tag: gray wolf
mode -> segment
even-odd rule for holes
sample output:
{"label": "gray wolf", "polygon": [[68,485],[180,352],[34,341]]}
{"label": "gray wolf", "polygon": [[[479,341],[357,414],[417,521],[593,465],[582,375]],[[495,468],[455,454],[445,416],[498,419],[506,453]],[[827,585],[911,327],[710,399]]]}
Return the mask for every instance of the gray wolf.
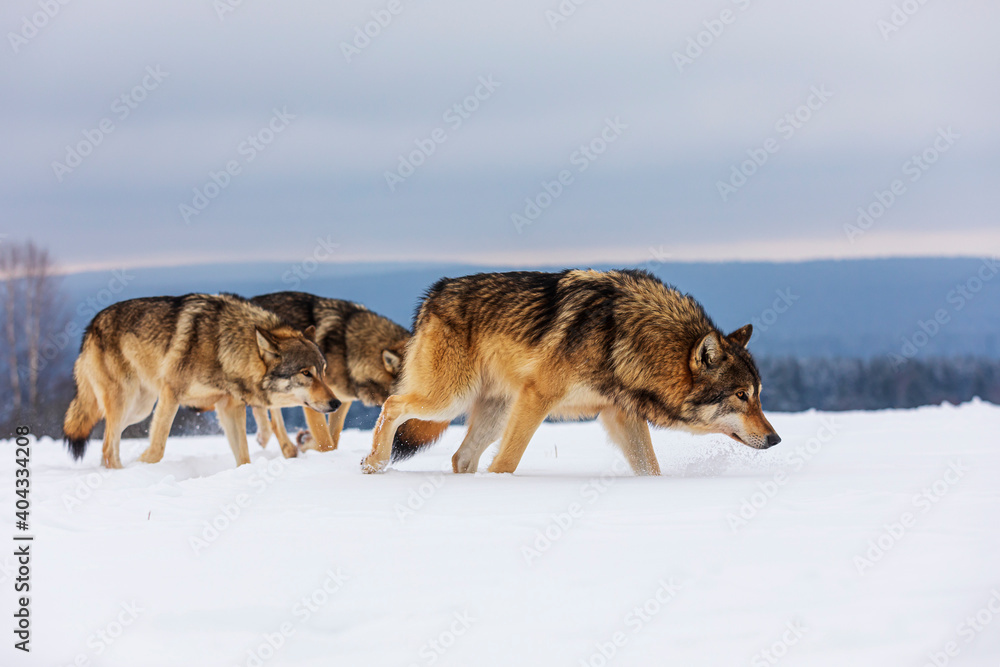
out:
{"label": "gray wolf", "polygon": [[[251,302],[276,314],[293,327],[302,330],[314,326],[316,340],[326,359],[325,380],[341,403],[337,411],[330,415],[328,424],[325,417],[306,406],[304,410],[309,431],[298,434],[302,449],[332,450],[337,448],[346,415],[353,401],[360,400],[367,406],[380,406],[390,394],[390,388],[396,381],[410,334],[405,328],[357,303],[299,292],[287,291],[253,297]],[[289,438],[279,409],[271,409],[269,422],[265,408],[254,408],[254,415],[257,426],[257,440],[262,447],[266,446],[273,428],[285,457],[296,456],[296,449]]]}
{"label": "gray wolf", "polygon": [[323,380],[325,361],[309,330],[304,333],[287,325],[276,315],[234,295],[189,294],[185,296],[141,298],[115,303],[97,314],[86,329],[74,371],[76,394],[64,416],[65,441],[74,459],[83,457],[90,433],[100,418],[106,420],[102,461],[107,468],[120,468],[119,443],[123,428],[144,419],[156,406],[150,428],[150,445],[138,460],[148,463],[158,462],[163,456],[166,439],[179,405],[216,411],[238,465],[249,462],[246,434],[246,405],[257,407],[305,405],[322,412],[336,411],[340,403]]}
{"label": "gray wolf", "polygon": [[[468,414],[468,432],[452,460],[454,472],[475,472],[484,449],[499,438],[500,449],[489,468],[489,472],[514,472],[534,432],[546,417],[567,418],[598,417],[636,474],[660,474],[647,425],[681,429],[694,433],[721,433],[758,450],[777,444],[781,440],[762,412],[760,375],[746,346],[753,330],[749,324],[725,336],[692,297],[684,295],[647,272],[632,270],[607,271],[569,270],[558,273],[522,272],[481,274],[441,280],[431,287],[417,312],[397,391],[385,401],[373,435],[373,450],[362,462],[363,472],[383,472],[391,458],[397,460],[432,442],[457,415]],[[397,429],[403,423],[412,424],[401,436]]]}

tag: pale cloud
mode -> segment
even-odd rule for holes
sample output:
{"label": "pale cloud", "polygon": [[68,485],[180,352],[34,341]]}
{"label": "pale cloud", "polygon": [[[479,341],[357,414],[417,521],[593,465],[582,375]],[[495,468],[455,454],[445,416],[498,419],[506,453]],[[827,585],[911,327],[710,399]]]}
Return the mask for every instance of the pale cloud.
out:
{"label": "pale cloud", "polygon": [[[677,259],[789,259],[996,252],[1000,131],[996,122],[1000,45],[992,33],[1000,8],[991,2],[927,3],[903,21],[889,2],[768,3],[746,0],[708,5],[649,2],[585,3],[552,27],[560,2],[424,3],[402,0],[391,20],[384,18],[389,2],[242,3],[219,18],[216,2],[69,2],[27,40],[39,3],[15,0],[0,9],[3,32],[0,185],[4,232],[45,242],[66,266],[129,265],[296,258],[318,235],[335,234],[344,259],[453,260],[504,263],[641,261],[649,248],[672,247]],[[904,163],[930,145],[940,127],[951,127],[961,136],[863,237],[849,241],[843,227],[902,173]],[[520,235],[510,219],[564,169],[576,169],[571,157],[617,116],[629,127],[610,145]],[[235,158],[242,168],[188,225],[177,209]],[[448,136],[394,192],[387,188],[385,174],[441,127]],[[780,147],[724,202],[717,186],[773,137]],[[296,119],[250,161],[239,147],[265,127],[276,109],[286,108]],[[107,117],[115,126],[61,182],[51,164],[94,134]],[[480,77],[492,76],[502,85],[455,129],[444,114],[474,93]],[[817,85],[833,93],[790,137],[777,124],[805,104]],[[142,84],[151,67],[170,73],[121,117],[121,97]],[[377,18],[385,24],[368,43],[345,55],[344,45]],[[675,52],[691,60],[680,68]]]}

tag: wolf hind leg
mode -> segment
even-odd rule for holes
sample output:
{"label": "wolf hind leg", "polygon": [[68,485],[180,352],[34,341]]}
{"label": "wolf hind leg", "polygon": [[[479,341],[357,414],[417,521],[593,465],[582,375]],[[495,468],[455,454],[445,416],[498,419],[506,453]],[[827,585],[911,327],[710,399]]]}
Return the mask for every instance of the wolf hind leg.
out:
{"label": "wolf hind leg", "polygon": [[362,470],[366,473],[382,472],[389,464],[397,428],[407,420],[414,419],[430,422],[449,422],[464,411],[476,390],[478,381],[475,359],[470,356],[470,350],[457,338],[455,330],[431,313],[419,327],[409,342],[399,393],[388,397],[384,404],[374,430],[372,451],[362,462]]}
{"label": "wolf hind leg", "polygon": [[118,469],[122,468],[119,451],[120,440],[122,432],[126,426],[126,411],[127,407],[124,403],[124,389],[120,387],[115,387],[102,392],[101,400],[105,417],[105,430],[102,448],[102,464],[108,469]]}
{"label": "wolf hind leg", "polygon": [[648,424],[641,418],[629,415],[616,408],[607,408],[600,413],[599,417],[612,442],[619,447],[636,475],[660,475],[660,470],[652,444]]}
{"label": "wolf hind leg", "polygon": [[362,462],[362,471],[366,473],[376,473],[383,472],[390,460],[393,438],[398,427],[407,420],[416,419],[427,421],[449,421],[457,416],[462,411],[451,396],[440,395],[436,401],[433,397],[415,393],[390,396],[384,404],[373,433],[373,450]]}
{"label": "wolf hind leg", "polygon": [[155,463],[160,461],[164,454],[166,441],[178,409],[179,403],[172,389],[164,386],[158,397],[150,429],[150,444],[143,454],[139,457],[139,461],[146,463]]}
{"label": "wolf hind leg", "polygon": [[514,473],[532,436],[551,410],[558,402],[558,397],[543,394],[533,385],[529,384],[520,391],[511,408],[511,415],[504,429],[499,452],[489,467],[490,473]]}
{"label": "wolf hind leg", "polygon": [[479,398],[470,410],[469,425],[466,435],[452,459],[454,473],[474,473],[478,468],[479,461],[482,454],[490,444],[497,440],[501,433],[510,413],[510,402],[503,398]]}

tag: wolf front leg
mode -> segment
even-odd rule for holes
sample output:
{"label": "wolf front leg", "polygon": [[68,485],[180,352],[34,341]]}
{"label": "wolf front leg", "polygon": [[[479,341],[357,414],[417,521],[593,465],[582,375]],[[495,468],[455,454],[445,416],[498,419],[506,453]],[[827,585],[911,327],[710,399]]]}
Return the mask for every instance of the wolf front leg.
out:
{"label": "wolf front leg", "polygon": [[660,470],[652,444],[648,425],[645,420],[639,417],[629,415],[616,408],[607,408],[600,413],[599,417],[610,439],[620,448],[636,475],[660,475]]}
{"label": "wolf front leg", "polygon": [[267,408],[253,407],[252,412],[257,429],[256,436],[256,440],[261,447],[265,448],[270,439],[272,432]]}
{"label": "wolf front leg", "polygon": [[246,431],[246,405],[237,399],[228,396],[216,404],[215,408],[221,424],[236,460],[237,466],[242,465],[250,462]]}
{"label": "wolf front leg", "polygon": [[325,415],[308,407],[304,407],[305,418],[311,439],[311,444],[309,448],[324,452],[334,450],[336,446],[330,437],[329,430]]}
{"label": "wolf front leg", "polygon": [[339,444],[339,439],[349,410],[353,400],[347,399],[341,401],[341,406],[333,414],[329,415],[328,431],[333,445],[333,449],[337,448]]}
{"label": "wolf front leg", "polygon": [[297,456],[298,450],[292,442],[287,432],[283,418],[281,408],[274,407],[270,409],[271,421],[271,426],[278,441],[282,453],[285,458],[292,458]]}

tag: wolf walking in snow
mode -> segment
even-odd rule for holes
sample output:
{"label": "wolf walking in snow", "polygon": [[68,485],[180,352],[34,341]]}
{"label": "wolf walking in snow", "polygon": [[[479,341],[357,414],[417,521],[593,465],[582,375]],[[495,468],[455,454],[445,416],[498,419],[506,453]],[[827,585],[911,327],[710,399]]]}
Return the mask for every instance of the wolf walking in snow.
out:
{"label": "wolf walking in snow", "polygon": [[340,403],[324,381],[325,359],[313,339],[313,330],[300,331],[284,323],[277,315],[234,295],[189,294],[184,296],[140,298],[116,303],[97,314],[86,329],[74,372],[77,391],[65,415],[64,430],[67,445],[74,458],[82,458],[91,432],[100,419],[104,418],[103,464],[110,468],[120,468],[119,443],[123,429],[146,418],[156,405],[150,429],[150,444],[139,460],[151,464],[161,460],[169,431],[179,405],[216,411],[238,465],[249,462],[246,434],[246,405],[258,407],[306,405],[320,412],[335,411]]}
{"label": "wolf walking in snow", "polygon": [[546,417],[568,418],[599,417],[611,440],[620,448],[636,474],[660,474],[647,425],[682,429],[694,433],[721,433],[754,448],[765,449],[781,441],[760,408],[760,375],[746,346],[753,330],[750,324],[724,336],[697,302],[644,271],[566,271],[558,273],[526,272],[480,274],[440,281],[431,287],[417,313],[396,393],[386,399],[374,432],[372,452],[361,462],[364,473],[382,472],[392,459],[404,458],[437,439],[454,417],[468,413],[468,431],[452,460],[454,472],[476,472],[481,453],[499,437],[501,446],[488,471],[514,472],[533,433]]}
{"label": "wolf walking in snow", "polygon": [[[326,359],[325,380],[341,403],[339,408],[329,416],[329,424],[323,415],[307,406],[304,410],[309,431],[300,433],[302,447],[326,451],[337,448],[346,415],[353,401],[360,400],[367,406],[383,405],[397,377],[410,333],[400,325],[353,302],[322,297],[300,292],[281,292],[254,297],[251,302],[275,313],[290,325],[301,330],[314,326],[316,340]],[[279,409],[271,409],[269,422],[266,408],[254,408],[253,412],[257,427],[257,440],[262,447],[266,446],[273,428],[285,457],[296,456],[296,449],[288,435]]]}

